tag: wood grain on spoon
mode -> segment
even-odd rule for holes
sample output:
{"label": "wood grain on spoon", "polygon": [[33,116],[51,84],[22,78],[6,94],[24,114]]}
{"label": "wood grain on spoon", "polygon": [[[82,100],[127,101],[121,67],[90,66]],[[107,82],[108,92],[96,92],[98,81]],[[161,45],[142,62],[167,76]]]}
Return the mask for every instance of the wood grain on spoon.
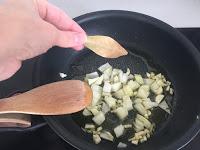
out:
{"label": "wood grain on spoon", "polygon": [[77,80],[67,80],[44,85],[39,87],[22,94],[8,98],[2,99],[0,101],[0,114],[7,113],[22,113],[27,114],[48,115],[53,115],[70,114],[79,111],[83,109],[91,103],[92,97],[92,92],[89,86],[85,83],[81,81]]}
{"label": "wood grain on spoon", "polygon": [[85,46],[97,54],[103,57],[110,58],[117,58],[124,55],[127,55],[128,53],[120,44],[110,37],[106,36],[94,35],[96,36],[88,36],[86,42],[85,41]]}

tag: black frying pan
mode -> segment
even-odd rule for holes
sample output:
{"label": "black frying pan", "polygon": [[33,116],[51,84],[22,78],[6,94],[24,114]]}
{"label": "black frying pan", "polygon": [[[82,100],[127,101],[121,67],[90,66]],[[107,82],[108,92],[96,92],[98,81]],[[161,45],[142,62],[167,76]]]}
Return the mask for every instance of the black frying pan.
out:
{"label": "black frying pan", "polygon": [[[52,48],[48,53],[43,56],[37,68],[35,78],[36,86],[60,80],[59,72],[67,73],[67,79],[77,78],[80,79],[87,73],[95,71],[98,67],[106,62],[108,62],[115,67],[123,69],[129,67],[133,73],[144,73],[147,71],[151,71],[162,72],[173,83],[173,87],[175,90],[175,94],[172,102],[173,114],[165,121],[158,126],[155,135],[148,141],[138,146],[129,145],[127,149],[133,148],[137,150],[162,150],[166,149],[171,150],[179,149],[189,142],[199,131],[200,127],[200,121],[196,118],[200,113],[200,54],[196,49],[183,35],[173,28],[166,24],[158,20],[148,16],[132,12],[122,11],[102,11],[83,15],[75,19],[89,35],[94,35],[98,34],[111,36],[119,42],[129,51],[129,55],[127,56],[116,59],[106,59],[96,55],[92,52],[86,49],[77,53],[71,49],[67,49],[56,47]],[[71,114],[73,115],[55,116],[51,116],[45,117],[46,121],[61,138],[75,147],[82,150],[115,150],[117,143],[113,143],[105,141],[98,145],[93,144],[92,137],[81,130],[80,125],[82,121],[78,114]]]}

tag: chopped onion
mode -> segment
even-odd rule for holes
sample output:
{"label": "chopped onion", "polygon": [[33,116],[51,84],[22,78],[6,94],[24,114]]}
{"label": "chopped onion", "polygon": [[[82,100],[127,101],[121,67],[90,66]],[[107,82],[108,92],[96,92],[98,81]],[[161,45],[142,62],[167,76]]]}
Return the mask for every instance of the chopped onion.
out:
{"label": "chopped onion", "polygon": [[98,114],[99,113],[99,109],[98,111],[97,107],[93,106],[95,107],[88,108],[88,111],[89,109],[94,116]]}
{"label": "chopped onion", "polygon": [[136,103],[135,105],[134,103],[134,108],[142,115],[148,114],[147,113],[147,111],[144,106],[140,103]]}
{"label": "chopped onion", "polygon": [[103,92],[105,92],[110,93],[111,91],[111,84],[107,82],[105,82],[103,88]]}
{"label": "chopped onion", "polygon": [[137,114],[136,117],[137,118],[142,122],[143,122],[143,123],[146,128],[150,128],[151,126],[151,122],[141,115]]}
{"label": "chopped onion", "polygon": [[155,102],[153,102],[149,99],[151,98],[146,98],[142,103],[145,108],[146,109],[150,109],[154,107],[157,107],[159,105]]}
{"label": "chopped onion", "polygon": [[149,86],[147,85],[144,85],[140,86],[140,87],[138,91],[137,96],[138,97],[143,99],[148,97],[150,93],[149,92]]}
{"label": "chopped onion", "polygon": [[82,113],[84,116],[91,116],[93,114],[86,108],[85,108]]}
{"label": "chopped onion", "polygon": [[110,106],[109,108],[108,104],[104,103],[102,105],[102,112],[105,114],[110,111]]}
{"label": "chopped onion", "polygon": [[111,91],[114,92],[118,91],[122,86],[122,83],[120,82],[116,82],[118,83],[115,83],[111,85]]}
{"label": "chopped onion", "polygon": [[137,103],[142,103],[143,100],[139,98],[136,98],[134,101],[135,105]]}
{"label": "chopped onion", "polygon": [[104,131],[100,133],[100,137],[106,140],[113,141],[114,139],[113,135],[109,132],[108,131]]}
{"label": "chopped onion", "polygon": [[95,125],[93,124],[85,124],[85,129],[95,129]]}
{"label": "chopped onion", "polygon": [[105,97],[105,99],[104,99],[106,103],[107,103],[110,108],[114,108],[116,105],[116,99],[112,97]]}
{"label": "chopped onion", "polygon": [[89,79],[91,79],[99,77],[98,73],[96,72],[91,72],[93,73],[86,74],[86,78]]}
{"label": "chopped onion", "polygon": [[[111,76],[112,72],[112,67],[110,67],[103,72],[104,76],[104,80],[109,80]],[[105,77],[105,75],[106,75],[106,76]]]}
{"label": "chopped onion", "polygon": [[130,128],[132,128],[132,124],[125,124],[127,125],[123,125],[125,129]]}
{"label": "chopped onion", "polygon": [[153,79],[145,78],[144,80],[144,84],[149,85],[150,85],[155,81]]}
{"label": "chopped onion", "polygon": [[133,91],[129,85],[124,85],[123,88],[124,94],[131,97],[132,95],[133,97]]}
{"label": "chopped onion", "polygon": [[93,140],[95,144],[99,144],[101,141],[101,139],[99,135],[95,134],[93,134]]}
{"label": "chopped onion", "polygon": [[123,89],[118,90],[117,92],[113,93],[113,97],[114,96],[119,99],[122,99],[125,94]]}
{"label": "chopped onion", "polygon": [[119,73],[119,78],[121,83],[126,84],[128,80],[128,75],[122,72]]}
{"label": "chopped onion", "polygon": [[171,113],[168,105],[166,102],[167,101],[162,101],[158,106],[165,111],[170,114]]}
{"label": "chopped onion", "polygon": [[120,120],[124,120],[128,115],[128,110],[124,107],[119,107],[114,111],[119,118]]}
{"label": "chopped onion", "polygon": [[119,143],[117,146],[117,148],[126,148],[127,146],[127,144],[120,142]]}
{"label": "chopped onion", "polygon": [[100,77],[95,77],[97,78],[89,79],[88,80],[88,84],[91,85],[97,81]]}
{"label": "chopped onion", "polygon": [[134,76],[136,81],[137,82],[141,85],[145,83],[144,82],[142,76],[138,74],[134,74],[136,75]]}
{"label": "chopped onion", "polygon": [[60,77],[62,78],[66,78],[67,76],[67,74],[63,73],[59,73]]}
{"label": "chopped onion", "polygon": [[101,125],[105,120],[105,116],[103,112],[99,112],[97,115],[92,118],[92,119],[97,125]]}
{"label": "chopped onion", "polygon": [[138,141],[140,140],[132,140],[131,143],[135,145],[138,145]]}
{"label": "chopped onion", "polygon": [[124,107],[129,111],[133,109],[132,102],[129,96],[124,96],[123,99],[123,107]]}
{"label": "chopped onion", "polygon": [[131,80],[127,82],[129,83],[128,84],[133,91],[134,91],[140,87],[140,84],[138,82]]}
{"label": "chopped onion", "polygon": [[164,95],[160,94],[155,97],[155,102],[159,104],[163,99],[164,97]]}
{"label": "chopped onion", "polygon": [[109,68],[113,68],[112,67],[109,63],[107,63],[103,65],[98,68],[99,71],[103,73],[103,72]]}
{"label": "chopped onion", "polygon": [[124,131],[124,126],[122,125],[120,125],[114,128],[114,132],[117,138],[123,135]]}
{"label": "chopped onion", "polygon": [[101,85],[103,82],[104,76],[102,74],[95,82],[94,84],[99,85]]}
{"label": "chopped onion", "polygon": [[113,78],[113,82],[116,83],[120,81],[118,76],[116,76]]}

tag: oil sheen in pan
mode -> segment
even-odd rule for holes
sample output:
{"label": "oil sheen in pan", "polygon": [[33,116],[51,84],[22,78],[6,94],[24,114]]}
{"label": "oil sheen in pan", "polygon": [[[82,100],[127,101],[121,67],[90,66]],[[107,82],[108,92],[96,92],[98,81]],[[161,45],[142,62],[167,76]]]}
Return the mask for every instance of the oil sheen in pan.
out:
{"label": "oil sheen in pan", "polygon": [[[146,73],[146,72],[150,72],[152,71],[156,73],[162,73],[167,79],[167,74],[165,74],[165,71],[148,56],[142,53],[138,50],[128,47],[125,48],[129,50],[129,54],[126,56],[121,57],[116,59],[107,59],[99,56],[93,53],[86,51],[85,53],[84,51],[79,54],[75,58],[68,74],[70,79],[76,79],[83,80],[86,74],[96,71],[98,67],[107,62],[111,64],[114,68],[118,68],[123,70],[125,73],[127,68],[129,68],[130,69],[132,74],[138,73],[143,75],[144,77]],[[153,114],[150,119],[151,121],[156,123],[156,129],[154,135],[161,131],[167,124],[169,121],[172,115],[169,115],[162,110],[158,108],[156,108],[152,114]],[[120,121],[114,114],[110,113],[109,112],[106,116],[106,121],[102,125],[102,127],[106,127],[106,129],[110,130],[110,131],[120,123]],[[84,127],[85,123],[91,123],[92,118],[88,117],[84,117],[81,112],[79,112],[72,115],[73,120],[81,127]],[[131,136],[133,131],[129,130],[126,131],[128,132],[123,135],[126,135],[120,138],[115,140],[116,143],[120,142],[124,142],[127,143],[127,139]],[[125,121],[127,123],[132,123],[135,117],[135,113],[131,110],[128,117]],[[166,98],[166,100],[171,107],[173,112],[174,104],[172,96],[168,95]],[[110,133],[114,134],[113,131]]]}

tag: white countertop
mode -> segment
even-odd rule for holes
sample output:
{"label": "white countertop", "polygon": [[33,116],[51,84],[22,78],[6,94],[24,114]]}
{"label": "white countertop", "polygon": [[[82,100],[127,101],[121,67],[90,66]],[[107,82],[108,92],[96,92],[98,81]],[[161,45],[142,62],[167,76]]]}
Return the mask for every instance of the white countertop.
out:
{"label": "white countertop", "polygon": [[48,0],[59,7],[64,10],[67,14],[73,18],[86,13],[101,10],[113,10],[113,9],[134,11],[137,12],[149,15],[161,20],[175,27],[200,27],[200,0]]}

